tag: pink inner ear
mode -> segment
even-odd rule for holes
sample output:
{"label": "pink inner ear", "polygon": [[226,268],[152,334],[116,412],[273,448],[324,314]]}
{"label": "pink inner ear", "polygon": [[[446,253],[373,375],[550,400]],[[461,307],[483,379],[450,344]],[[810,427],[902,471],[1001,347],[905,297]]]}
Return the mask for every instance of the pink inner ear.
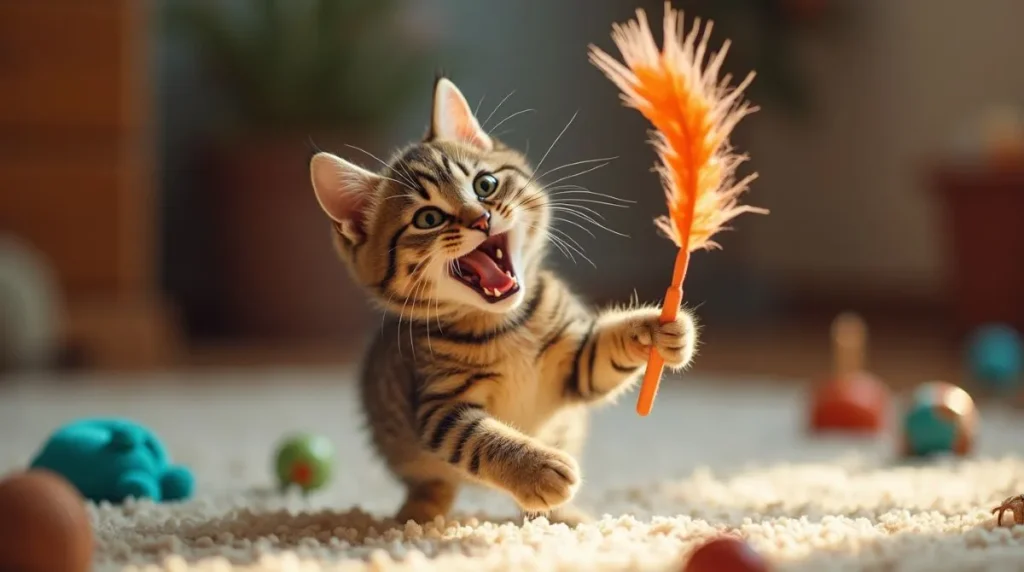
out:
{"label": "pink inner ear", "polygon": [[441,107],[440,130],[440,136],[444,138],[450,138],[467,142],[482,148],[488,148],[490,144],[489,138],[479,125],[467,103],[458,91],[449,91],[445,96],[444,103]]}
{"label": "pink inner ear", "polygon": [[365,233],[365,211],[368,204],[367,194],[357,191],[347,191],[339,187],[332,190],[328,196],[323,197],[323,205],[329,216],[337,221],[350,221],[354,227],[362,233]]}
{"label": "pink inner ear", "polygon": [[464,140],[479,144],[483,143],[480,139],[478,132],[473,128],[469,118],[465,118],[463,123],[460,124],[458,129],[459,137]]}
{"label": "pink inner ear", "polygon": [[366,208],[368,204],[367,195],[360,193],[348,198],[349,202],[350,213],[348,218],[353,222],[353,226],[360,234],[365,235]]}
{"label": "pink inner ear", "polygon": [[369,194],[375,181],[375,175],[335,157],[324,154],[313,158],[311,166],[314,190],[318,201],[327,215],[338,223],[346,223],[343,227],[365,234],[366,210],[369,205]]}

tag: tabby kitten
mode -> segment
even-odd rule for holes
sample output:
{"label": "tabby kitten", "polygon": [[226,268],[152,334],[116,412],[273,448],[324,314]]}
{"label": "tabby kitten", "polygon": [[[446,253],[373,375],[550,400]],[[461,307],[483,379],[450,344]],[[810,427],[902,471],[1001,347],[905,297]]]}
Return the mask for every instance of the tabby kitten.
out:
{"label": "tabby kitten", "polygon": [[407,497],[396,519],[423,522],[448,514],[461,483],[476,482],[508,492],[527,515],[546,514],[553,520],[572,523],[588,518],[569,504],[581,481],[578,461],[587,426],[587,406],[607,401],[631,388],[642,372],[652,344],[673,370],[683,368],[692,358],[697,333],[692,315],[683,310],[675,322],[660,325],[658,307],[637,307],[593,312],[543,263],[549,239],[552,200],[521,153],[507,147],[484,131],[457,86],[442,76],[435,84],[430,129],[424,141],[407,147],[379,172],[372,172],[323,151],[311,159],[311,181],[320,206],[333,222],[335,247],[356,280],[366,287],[385,312],[386,324],[368,352],[361,378],[361,397],[374,444],[392,472],[407,486]]}

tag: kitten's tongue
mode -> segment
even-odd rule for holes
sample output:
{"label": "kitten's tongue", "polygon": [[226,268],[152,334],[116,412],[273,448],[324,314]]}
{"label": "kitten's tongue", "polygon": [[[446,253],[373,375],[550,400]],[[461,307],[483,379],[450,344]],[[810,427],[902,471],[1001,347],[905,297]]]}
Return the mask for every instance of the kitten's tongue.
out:
{"label": "kitten's tongue", "polygon": [[480,277],[480,285],[485,288],[494,289],[502,293],[511,288],[514,283],[512,279],[499,267],[493,259],[483,252],[478,250],[475,250],[460,258],[460,262],[471,268]]}

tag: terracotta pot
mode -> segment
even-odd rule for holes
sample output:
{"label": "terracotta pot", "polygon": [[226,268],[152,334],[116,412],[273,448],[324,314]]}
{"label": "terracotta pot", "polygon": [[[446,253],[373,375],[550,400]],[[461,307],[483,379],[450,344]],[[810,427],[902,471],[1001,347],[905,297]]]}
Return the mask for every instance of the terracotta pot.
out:
{"label": "terracotta pot", "polygon": [[[317,203],[310,182],[308,163],[312,153],[307,135],[248,141],[211,150],[209,158],[211,222],[216,275],[213,281],[218,294],[219,329],[227,336],[268,340],[310,340],[351,339],[364,334],[372,316],[361,289],[351,280],[333,248],[330,224]],[[347,143],[373,148],[363,140],[337,137],[314,138],[318,146],[336,152]]]}
{"label": "terracotta pot", "polygon": [[1011,164],[991,164],[968,168],[941,168],[935,175],[935,186],[943,212],[946,254],[952,297],[952,302],[960,332],[964,333],[986,322],[1006,322],[1024,331],[1024,226],[1020,223],[1024,210],[1024,163]]}

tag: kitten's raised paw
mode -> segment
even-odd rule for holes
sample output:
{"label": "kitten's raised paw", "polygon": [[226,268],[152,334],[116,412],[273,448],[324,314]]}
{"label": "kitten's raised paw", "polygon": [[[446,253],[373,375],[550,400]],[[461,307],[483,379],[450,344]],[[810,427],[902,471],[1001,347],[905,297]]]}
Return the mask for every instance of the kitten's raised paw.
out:
{"label": "kitten's raised paw", "polygon": [[548,450],[537,448],[513,462],[516,466],[510,467],[510,475],[509,490],[523,510],[527,512],[547,512],[566,503],[574,497],[579,485],[579,468],[577,462],[571,456],[556,450]]}
{"label": "kitten's raised paw", "polygon": [[681,310],[674,321],[662,324],[659,315],[653,313],[637,323],[634,329],[634,340],[648,349],[653,344],[668,367],[676,369],[686,366],[692,358],[694,351],[696,339],[696,329],[692,316],[686,312]]}

